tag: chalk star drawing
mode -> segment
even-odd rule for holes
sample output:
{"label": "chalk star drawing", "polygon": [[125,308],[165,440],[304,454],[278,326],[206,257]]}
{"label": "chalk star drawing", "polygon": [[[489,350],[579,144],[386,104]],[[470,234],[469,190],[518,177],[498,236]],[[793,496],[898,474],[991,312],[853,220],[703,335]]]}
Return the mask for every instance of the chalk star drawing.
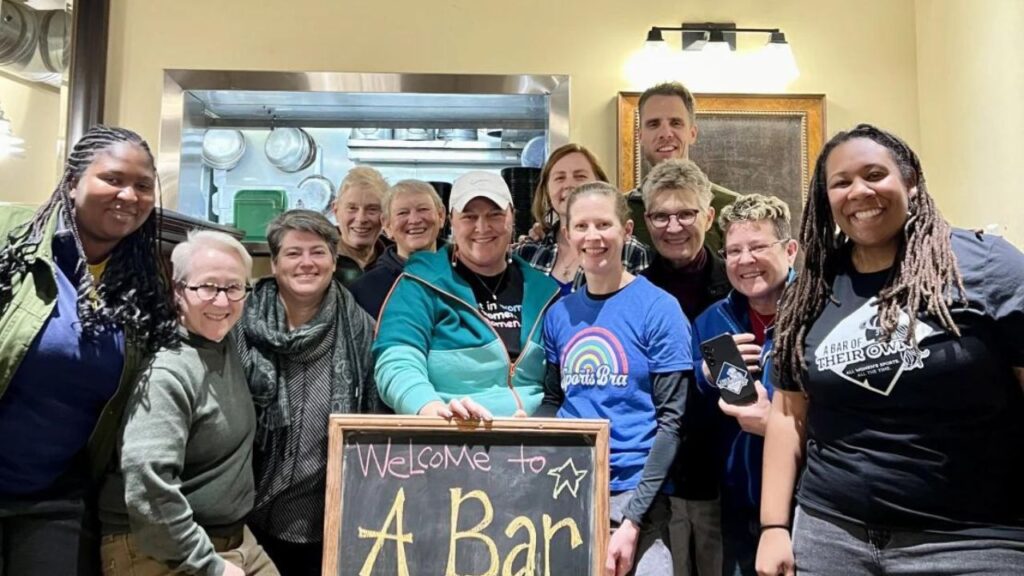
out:
{"label": "chalk star drawing", "polygon": [[[580,482],[589,472],[586,470],[579,470],[576,468],[572,458],[570,456],[564,464],[559,467],[551,469],[546,474],[556,478],[553,495],[553,499],[557,499],[563,489],[567,488],[575,499],[577,495]],[[566,468],[572,468],[568,478],[563,478],[563,472],[567,472]]]}

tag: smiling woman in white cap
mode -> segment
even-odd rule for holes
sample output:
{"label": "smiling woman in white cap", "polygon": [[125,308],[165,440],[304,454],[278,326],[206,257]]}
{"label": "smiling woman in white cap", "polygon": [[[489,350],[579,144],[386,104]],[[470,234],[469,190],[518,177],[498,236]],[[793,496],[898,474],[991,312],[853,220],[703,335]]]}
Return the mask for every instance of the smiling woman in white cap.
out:
{"label": "smiling woman in white cap", "polygon": [[450,198],[453,246],[435,253],[419,252],[412,255],[382,309],[374,345],[375,377],[382,399],[398,413],[470,419],[532,414],[541,402],[545,359],[540,330],[543,312],[559,291],[554,281],[509,252],[513,220],[512,198],[506,183],[496,173],[472,171],[455,180]]}

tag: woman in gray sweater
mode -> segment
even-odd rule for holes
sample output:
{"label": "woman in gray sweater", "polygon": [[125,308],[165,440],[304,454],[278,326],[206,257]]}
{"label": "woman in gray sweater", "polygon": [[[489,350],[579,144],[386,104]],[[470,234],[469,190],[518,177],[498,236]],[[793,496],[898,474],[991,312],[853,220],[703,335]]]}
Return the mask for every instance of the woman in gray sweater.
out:
{"label": "woman in gray sweater", "polygon": [[172,252],[173,277],[183,336],[180,348],[160,350],[129,401],[118,445],[120,469],[108,474],[101,492],[100,507],[104,534],[101,551],[105,576],[183,574],[197,574],[207,576],[278,575],[276,567],[243,524],[254,503],[255,487],[252,469],[252,449],[256,426],[255,411],[239,358],[228,334],[241,315],[253,262],[240,243],[221,232],[194,232]]}

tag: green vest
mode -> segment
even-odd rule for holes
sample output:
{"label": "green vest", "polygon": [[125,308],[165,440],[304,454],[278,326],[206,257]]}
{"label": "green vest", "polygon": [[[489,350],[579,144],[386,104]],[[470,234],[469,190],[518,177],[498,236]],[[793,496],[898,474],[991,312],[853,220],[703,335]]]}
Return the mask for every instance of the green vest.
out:
{"label": "green vest", "polygon": [[[0,397],[4,394],[32,343],[53,311],[57,296],[57,288],[52,251],[52,241],[57,227],[58,215],[56,210],[47,223],[43,237],[35,253],[28,257],[28,270],[15,284],[11,301],[0,315]],[[145,358],[131,334],[126,334],[125,361],[118,389],[105,406],[88,441],[87,449],[92,477],[97,478],[103,473],[113,452],[121,418],[129,393],[141,372]],[[0,249],[6,248],[8,236],[15,228],[31,219],[35,211],[33,207],[22,205],[0,204]]]}

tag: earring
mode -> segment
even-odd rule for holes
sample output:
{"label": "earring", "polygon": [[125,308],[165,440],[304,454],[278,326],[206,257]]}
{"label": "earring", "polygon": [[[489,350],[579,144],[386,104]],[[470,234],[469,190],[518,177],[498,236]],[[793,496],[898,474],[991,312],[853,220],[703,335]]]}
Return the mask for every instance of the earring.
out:
{"label": "earring", "polygon": [[450,265],[451,264],[452,268],[456,267],[457,258],[458,246],[457,244],[454,244],[452,250],[452,257]]}
{"label": "earring", "polygon": [[507,248],[506,255],[506,259],[508,264],[512,264],[513,262],[511,245],[509,248]]}

